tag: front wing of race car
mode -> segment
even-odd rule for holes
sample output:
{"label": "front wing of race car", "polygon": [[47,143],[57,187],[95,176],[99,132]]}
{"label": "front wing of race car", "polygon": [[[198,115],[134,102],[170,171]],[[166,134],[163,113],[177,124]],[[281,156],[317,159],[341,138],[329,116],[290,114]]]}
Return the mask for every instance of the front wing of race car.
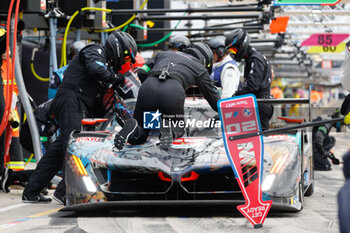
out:
{"label": "front wing of race car", "polygon": [[[182,204],[189,205],[230,205],[244,203],[244,200],[227,158],[222,139],[206,137],[191,137],[177,139],[168,151],[161,150],[158,145],[158,139],[153,138],[142,146],[129,146],[120,151],[114,148],[111,135],[107,133],[89,132],[76,132],[71,135],[65,165],[67,206],[62,210],[79,210],[91,207],[102,206],[111,207],[115,206],[176,205]],[[264,137],[264,160],[262,189],[264,200],[273,200],[272,208],[293,211],[298,211],[302,209],[304,184],[312,181],[302,182],[304,178],[301,164],[303,154],[300,143],[300,132]],[[249,164],[246,168],[246,178],[249,183],[249,178],[254,172],[254,164]],[[250,155],[248,148],[242,155],[248,160]]]}

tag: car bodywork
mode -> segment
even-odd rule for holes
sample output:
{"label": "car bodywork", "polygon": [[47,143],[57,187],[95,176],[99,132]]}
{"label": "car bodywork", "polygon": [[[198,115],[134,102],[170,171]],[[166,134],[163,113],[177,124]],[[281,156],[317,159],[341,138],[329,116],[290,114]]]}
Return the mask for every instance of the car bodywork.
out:
{"label": "car bodywork", "polygon": [[[158,145],[159,141],[157,134],[149,139],[145,144],[136,146],[129,145],[120,151],[113,146],[113,135],[121,128],[113,116],[105,131],[84,131],[72,133],[68,146],[65,166],[66,188],[66,207],[62,210],[79,210],[98,205],[111,206],[177,205],[181,204],[190,205],[228,205],[244,203],[244,199],[238,185],[226,154],[222,138],[217,130],[210,127],[200,130],[192,128],[187,132],[188,136],[176,139],[169,150],[161,150]],[[262,191],[264,200],[273,200],[272,208],[290,211],[300,211],[303,207],[304,194],[311,195],[313,188],[312,145],[311,133],[305,129],[297,130],[269,136],[264,136],[264,157]],[[194,107],[203,106],[202,100],[186,101],[187,112],[193,111]],[[211,118],[210,113],[206,114],[208,106],[204,106],[198,117]],[[255,171],[250,168],[255,164],[248,164],[246,168],[246,176],[249,177]],[[248,148],[245,155],[249,158]]]}

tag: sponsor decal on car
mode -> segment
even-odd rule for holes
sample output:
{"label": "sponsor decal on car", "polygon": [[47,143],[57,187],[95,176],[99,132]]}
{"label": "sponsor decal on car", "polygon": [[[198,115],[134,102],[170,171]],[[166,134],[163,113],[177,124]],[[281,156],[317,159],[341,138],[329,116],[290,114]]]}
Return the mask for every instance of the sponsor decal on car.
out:
{"label": "sponsor decal on car", "polygon": [[91,141],[96,142],[101,141],[101,138],[97,137],[80,137],[76,139],[76,142],[89,142]]}

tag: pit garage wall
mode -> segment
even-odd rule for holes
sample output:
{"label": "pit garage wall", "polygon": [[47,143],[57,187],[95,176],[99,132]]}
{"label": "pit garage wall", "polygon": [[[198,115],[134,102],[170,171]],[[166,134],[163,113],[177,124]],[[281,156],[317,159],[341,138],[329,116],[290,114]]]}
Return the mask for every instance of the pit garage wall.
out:
{"label": "pit garage wall", "polygon": [[[21,64],[23,76],[25,84],[27,91],[37,105],[38,105],[44,102],[48,99],[48,88],[49,82],[44,82],[37,79],[32,73],[30,66],[30,62],[33,49],[38,47],[36,43],[31,42],[27,41],[22,41],[22,57]],[[47,78],[49,77],[49,47],[45,49],[41,47],[35,54],[34,67],[36,72],[40,77]]]}
{"label": "pit garage wall", "polygon": [[[129,32],[135,39],[138,43],[145,44],[152,43],[159,40],[168,34],[170,32],[147,32],[147,40],[144,40],[143,35],[143,30],[135,30],[133,27]],[[114,9],[138,9],[134,5],[133,0],[107,0],[107,8]],[[164,9],[162,8],[169,9],[170,7],[170,0],[150,0],[147,4],[147,9]],[[122,24],[130,18],[133,14],[114,14],[112,17],[112,23],[116,26]],[[170,21],[154,21],[154,28],[170,28]],[[162,43],[156,46],[157,49],[163,50],[167,49],[166,43]],[[166,15],[164,14],[148,14],[149,16],[156,15]],[[133,23],[138,23],[135,19]],[[138,1],[142,4],[143,0]],[[143,26],[143,22],[141,22],[141,26]],[[143,47],[138,49],[144,49]]]}
{"label": "pit garage wall", "polygon": [[[31,55],[33,48],[37,47],[36,43],[24,40],[22,42],[22,59],[21,57],[23,77],[26,87],[29,94],[34,100],[37,105],[41,104],[47,100],[48,84],[50,83],[41,81],[35,78],[31,71],[30,64]],[[49,48],[45,49],[43,49],[41,45],[38,52],[36,52],[34,64],[35,70],[39,77],[48,78],[49,68]],[[130,32],[139,43],[151,43],[164,37],[169,32],[148,32],[148,36],[147,41],[143,39],[143,30],[135,30]],[[59,0],[59,6],[62,11],[69,15],[73,14],[78,9],[86,6],[86,1],[74,1],[74,5],[71,0]],[[43,19],[41,15],[35,14],[35,18],[26,18],[26,28],[30,29],[35,26],[44,30],[48,30],[47,20]],[[114,9],[133,9],[134,0],[111,0],[107,2],[107,8]],[[40,11],[34,7],[40,6],[40,0],[34,0],[28,4],[29,0],[22,1],[21,9],[24,10],[24,17],[31,16],[29,10],[37,12]],[[147,5],[147,9],[166,8],[170,8],[170,0],[158,0],[156,1],[149,1]],[[124,15],[114,15],[112,18],[112,23],[116,26],[123,23],[133,15],[122,14]],[[170,21],[154,21],[155,25],[154,28],[170,28]],[[4,4],[0,8],[0,12],[6,12],[8,7],[9,0],[5,0]],[[61,51],[59,42],[57,41],[56,48],[57,46],[57,60],[59,65]],[[67,21],[59,19],[58,22],[58,29],[63,29]],[[166,43],[161,43],[157,49],[167,49]],[[31,22],[37,22],[38,18],[42,19],[40,25],[31,25]],[[77,22],[73,22],[73,26],[80,23],[79,20],[74,20]],[[67,44],[67,48],[69,48],[70,40]],[[84,24],[85,27],[89,27],[89,24]],[[84,39],[92,39],[90,38],[81,38]]]}

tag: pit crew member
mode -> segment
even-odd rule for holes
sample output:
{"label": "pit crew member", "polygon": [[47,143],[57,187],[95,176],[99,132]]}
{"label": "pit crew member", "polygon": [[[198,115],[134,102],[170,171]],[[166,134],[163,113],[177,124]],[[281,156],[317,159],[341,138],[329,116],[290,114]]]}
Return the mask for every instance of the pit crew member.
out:
{"label": "pit crew member", "polygon": [[[131,144],[141,144],[145,142],[151,129],[143,129],[144,113],[152,111],[162,115],[162,117],[173,116],[169,121],[176,121],[180,122],[184,117],[184,104],[186,96],[185,89],[193,85],[197,85],[212,108],[217,112],[217,102],[219,98],[218,94],[210,78],[208,71],[211,72],[213,55],[211,50],[208,45],[200,42],[192,44],[181,52],[168,51],[159,53],[144,65],[142,69],[139,69],[138,76],[143,83],[139,91],[133,119],[128,120],[124,127],[115,137],[115,145],[117,149],[122,149],[127,140]],[[181,137],[184,133],[184,129],[180,127],[164,127],[161,123],[160,128],[160,148],[166,150],[171,146],[173,138]]]}
{"label": "pit crew member", "polygon": [[[233,95],[236,96],[252,93],[259,99],[267,99],[271,98],[270,94],[271,76],[271,70],[270,65],[265,57],[259,52],[250,46],[250,36],[245,30],[241,29],[237,29],[232,31],[226,36],[225,43],[225,49],[228,50],[236,61],[239,62],[243,59],[245,60],[244,77],[244,82],[240,88]],[[273,109],[272,105],[264,104],[258,104],[259,112],[261,123],[262,129],[265,130],[269,128],[269,120],[273,114]]]}
{"label": "pit crew member", "polygon": [[[84,49],[80,51],[79,55],[74,57],[65,72],[65,76],[59,88],[51,106],[51,111],[61,130],[59,137],[50,147],[38,164],[36,170],[31,176],[22,196],[23,202],[50,202],[51,198],[46,198],[40,195],[40,191],[47,185],[54,176],[63,167],[65,151],[70,133],[81,128],[81,120],[84,118],[92,117],[94,108],[99,104],[95,102],[99,95],[103,95],[110,85],[120,85],[124,80],[116,74],[120,70],[122,65],[130,61],[134,64],[137,51],[136,41],[127,33],[119,31],[114,31],[108,37],[104,46],[95,44],[88,45]],[[61,201],[65,193],[64,177],[55,190],[60,192],[53,196]]]}
{"label": "pit crew member", "polygon": [[240,79],[240,73],[236,63],[228,54],[225,50],[225,37],[221,36],[212,38],[209,42],[209,45],[213,52],[213,58],[214,62],[211,77],[214,82],[215,86],[221,87],[221,98],[229,98],[235,93],[238,88]]}
{"label": "pit crew member", "polygon": [[190,41],[186,36],[182,36],[176,36],[171,38],[169,42],[169,47],[171,51],[181,51],[187,47],[190,43]]}

